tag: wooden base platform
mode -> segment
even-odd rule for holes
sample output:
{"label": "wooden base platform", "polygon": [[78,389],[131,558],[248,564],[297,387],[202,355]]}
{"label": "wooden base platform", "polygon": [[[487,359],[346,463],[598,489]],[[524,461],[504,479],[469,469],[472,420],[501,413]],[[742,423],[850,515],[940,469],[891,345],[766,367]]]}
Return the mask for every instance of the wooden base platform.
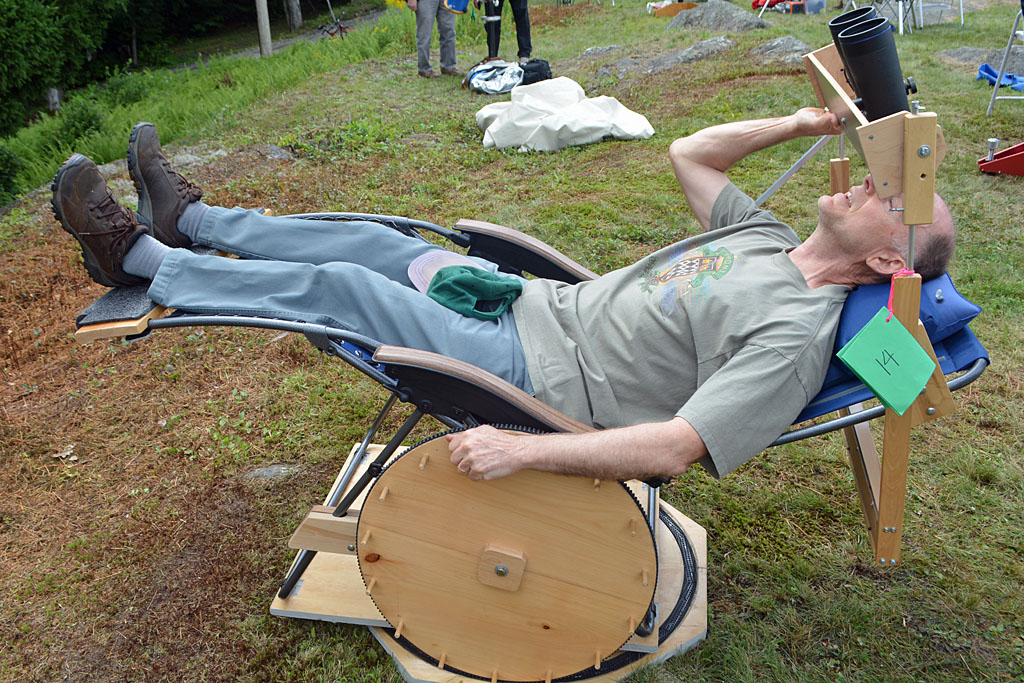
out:
{"label": "wooden base platform", "polygon": [[[706,533],[704,529],[663,501],[660,505],[661,519],[657,528],[657,587],[655,595],[658,628],[645,639],[635,635],[617,652],[605,657],[596,667],[577,672],[576,679],[603,682],[622,680],[641,666],[661,661],[690,649],[707,635],[707,596]],[[356,554],[318,552],[287,600],[275,596],[270,612],[277,616],[366,625],[392,657],[406,680],[445,683],[481,680],[481,676],[463,673],[422,653],[393,628],[382,615],[367,592]],[[647,499],[645,488],[640,482],[630,482],[628,486],[646,511]],[[379,452],[380,446],[372,446],[364,462],[368,462]],[[352,480],[357,480],[365,466],[360,466]],[[362,500],[357,500],[353,507],[362,509]],[[499,674],[494,680],[505,680]],[[298,542],[299,531],[293,541]]]}

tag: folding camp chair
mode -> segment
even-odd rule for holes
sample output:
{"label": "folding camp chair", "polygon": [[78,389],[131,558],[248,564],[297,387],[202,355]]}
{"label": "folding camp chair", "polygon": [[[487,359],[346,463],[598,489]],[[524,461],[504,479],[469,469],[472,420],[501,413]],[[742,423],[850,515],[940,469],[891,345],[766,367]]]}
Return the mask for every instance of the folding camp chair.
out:
{"label": "folding camp chair", "polygon": [[986,115],[991,116],[994,105],[997,100],[1024,100],[1024,95],[998,95],[999,89],[1003,83],[1003,77],[1006,72],[1006,65],[1009,59],[1015,40],[1019,40],[1024,44],[1024,30],[1017,30],[1024,17],[1024,0],[1021,0],[1021,9],[1015,17],[1011,30],[1007,46],[1004,52],[998,74],[994,82],[992,94],[987,110]]}
{"label": "folding camp chair", "polygon": [[[456,675],[507,680],[540,680],[570,675],[577,680],[617,680],[641,664],[669,657],[695,645],[706,634],[706,539],[703,529],[657,497],[657,483],[578,482],[555,475],[525,484],[531,492],[543,489],[550,508],[538,525],[536,507],[522,515],[530,532],[506,529],[511,512],[500,506],[471,532],[461,529],[484,552],[471,558],[464,547],[454,560],[423,540],[446,526],[437,519],[457,501],[470,501],[475,515],[492,504],[482,484],[452,474],[444,439],[429,441],[397,457],[403,441],[425,414],[454,429],[488,423],[542,431],[580,432],[590,429],[485,371],[432,353],[384,345],[350,331],[299,322],[223,315],[196,315],[154,307],[142,288],[113,289],[77,318],[80,342],[111,336],[144,337],[152,330],[197,326],[242,326],[300,333],[326,354],[341,358],[388,391],[391,397],[350,455],[322,505],[311,510],[290,543],[300,551],[271,609],[276,615],[365,624],[396,659],[408,679],[451,680]],[[591,524],[568,524],[572,532],[550,538],[545,529],[564,524],[589,498],[586,519],[611,508],[624,534],[602,541],[612,523],[596,525],[602,537],[585,539],[589,562],[576,555],[572,566],[622,567],[626,557],[640,558],[621,575],[591,577],[605,592],[574,584],[583,613],[566,615],[581,624],[627,585],[633,589],[631,611],[611,634],[573,631],[572,643],[558,641],[526,662],[499,654],[529,650],[530,638],[518,643],[515,628],[493,615],[521,615],[503,603],[488,614],[492,632],[466,616],[479,608],[480,589],[488,600],[517,591],[494,592],[543,563],[548,556],[582,551],[565,547]],[[872,393],[836,363],[832,365],[822,392],[799,417],[804,421],[840,408],[845,415],[825,423],[798,428],[777,439],[777,445],[841,429],[846,432],[866,518],[877,548],[876,529],[901,526],[903,493],[886,469],[892,460],[905,477],[909,430],[887,437],[881,465],[864,427],[883,411],[849,409]],[[356,214],[304,214],[302,218],[334,221],[375,220],[420,240],[420,231],[434,232],[513,273],[522,271],[575,283],[597,275],[530,236],[481,221],[459,221],[452,230],[405,218]],[[979,309],[960,297],[947,278],[926,283],[922,315],[944,373],[968,371],[948,384],[955,390],[982,374],[988,358],[966,324]],[[866,311],[876,310],[887,295],[886,287],[865,287],[855,291],[844,309],[839,340],[857,330]],[[413,405],[412,413],[384,446],[371,445],[386,417],[399,401]],[[460,557],[477,571],[477,583],[451,579],[451,565]],[[512,541],[485,543],[493,526],[530,543],[525,555]],[[533,621],[559,618],[543,592],[529,606],[540,611]],[[412,611],[410,595],[387,597],[396,584],[432,587],[411,592],[423,602]],[[429,492],[418,505],[403,511],[402,500],[424,487]],[[495,640],[496,651],[469,637],[483,631]],[[931,418],[924,403],[918,422]],[[886,558],[898,558],[898,551],[884,549]],[[428,633],[439,628],[450,640]],[[402,536],[389,526],[407,529]],[[594,498],[599,490],[610,498]]]}
{"label": "folding camp chair", "polygon": [[[882,16],[890,16],[897,26],[899,35],[904,35],[904,29],[912,34],[915,22],[918,28],[923,28],[925,21],[925,11],[935,9],[940,11],[940,21],[942,12],[953,7],[952,1],[927,3],[922,0],[877,0],[873,2],[865,2],[864,5],[873,5]],[[849,0],[843,8],[843,12],[857,8],[856,0]],[[959,12],[961,27],[965,22],[964,17],[963,0],[959,0]]]}
{"label": "folding camp chair", "polygon": [[[454,430],[484,424],[543,432],[582,432],[590,429],[486,371],[437,354],[385,345],[356,333],[322,325],[226,315],[197,315],[155,308],[142,288],[110,291],[79,317],[76,336],[81,342],[111,336],[141,337],[156,329],[191,326],[248,326],[300,333],[324,353],[341,358],[390,393],[388,400],[346,462],[321,506],[313,507],[289,542],[299,551],[270,609],[276,615],[368,625],[409,681],[492,680],[619,680],[640,665],[670,657],[695,645],[707,634],[705,530],[657,497],[660,481],[619,483],[527,471],[491,482],[470,482],[450,465],[446,440],[434,437],[399,453],[402,443],[426,414]],[[808,421],[839,409],[840,417],[788,431],[773,446],[843,429],[877,564],[889,567],[899,562],[911,428],[954,410],[951,393],[982,375],[989,358],[967,325],[980,309],[961,297],[947,276],[922,284],[916,275],[895,279],[893,312],[937,364],[924,390],[903,415],[881,407],[862,409],[860,403],[874,395],[840,364],[833,361],[821,392],[798,417]],[[901,113],[868,124],[836,81],[834,46],[805,57],[819,100],[843,118],[847,134],[875,172],[879,186],[904,193],[904,223],[926,223],[941,140],[933,116]],[[578,282],[598,276],[527,234],[481,221],[460,221],[451,229],[400,217],[332,213],[303,215],[299,218],[335,221],[374,220],[418,240],[432,232],[510,272]],[[888,285],[858,288],[845,302],[836,342],[843,345],[887,301]],[[412,412],[383,446],[372,444],[386,417],[399,401],[412,405]],[[867,421],[885,414],[885,431],[881,454],[873,445]],[[849,186],[847,159],[833,161],[833,184]]]}

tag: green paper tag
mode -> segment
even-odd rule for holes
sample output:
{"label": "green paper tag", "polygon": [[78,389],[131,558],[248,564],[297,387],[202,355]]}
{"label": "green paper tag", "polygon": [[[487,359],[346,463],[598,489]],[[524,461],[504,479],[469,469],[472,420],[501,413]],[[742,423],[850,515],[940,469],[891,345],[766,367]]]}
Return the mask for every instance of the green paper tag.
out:
{"label": "green paper tag", "polygon": [[894,315],[890,321],[886,322],[889,312],[884,307],[836,354],[859,379],[871,389],[885,406],[902,415],[918,396],[936,367],[933,360]]}

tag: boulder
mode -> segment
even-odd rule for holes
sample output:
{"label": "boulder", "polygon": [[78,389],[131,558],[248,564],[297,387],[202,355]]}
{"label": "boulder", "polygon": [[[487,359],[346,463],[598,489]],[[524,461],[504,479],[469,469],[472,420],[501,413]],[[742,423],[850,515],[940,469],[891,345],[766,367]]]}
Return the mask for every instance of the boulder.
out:
{"label": "boulder", "polygon": [[682,50],[658,57],[651,61],[642,71],[646,74],[658,73],[682,64],[694,62],[726,51],[734,45],[733,41],[723,37],[716,37],[702,41]]}
{"label": "boulder", "polygon": [[749,10],[722,0],[708,0],[708,2],[699,4],[696,8],[680,13],[668,24],[668,28],[698,28],[715,31],[730,32],[738,32],[766,28],[772,25]]}
{"label": "boulder", "polygon": [[750,52],[754,55],[795,68],[801,68],[803,64],[802,57],[812,50],[805,43],[792,36],[784,36],[758,45]]}
{"label": "boulder", "polygon": [[[998,71],[1001,65],[1005,48],[996,50],[988,50],[981,48],[962,47],[957,49],[942,51],[939,54],[960,63],[966,64],[973,67],[976,75],[977,67],[986,62]],[[1006,72],[1024,76],[1024,46],[1015,45],[1011,50],[1010,57],[1006,63]]]}
{"label": "boulder", "polygon": [[622,45],[611,45],[607,46],[597,46],[588,48],[581,53],[581,57],[591,57],[604,55],[614,51],[622,49]]}
{"label": "boulder", "polygon": [[623,78],[632,72],[640,71],[639,70],[643,64],[639,61],[628,57],[624,57],[603,66],[598,70],[597,75],[600,78],[611,78],[609,77]]}

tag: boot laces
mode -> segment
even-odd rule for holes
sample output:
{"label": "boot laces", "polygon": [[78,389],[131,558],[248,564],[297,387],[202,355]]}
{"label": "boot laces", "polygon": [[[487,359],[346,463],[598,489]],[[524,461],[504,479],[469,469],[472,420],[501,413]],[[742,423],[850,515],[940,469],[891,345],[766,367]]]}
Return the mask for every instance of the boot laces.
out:
{"label": "boot laces", "polygon": [[169,161],[165,158],[161,158],[160,163],[165,172],[170,175],[179,194],[188,198],[190,203],[197,201],[202,197],[202,189],[188,181],[179,173],[172,168]]}
{"label": "boot laces", "polygon": [[126,247],[128,238],[133,234],[139,225],[132,210],[119,204],[108,188],[103,199],[94,207],[95,215],[101,223],[110,223],[111,227],[107,230],[99,230],[79,233],[83,235],[98,236],[113,235],[111,246],[114,253],[119,253]]}

